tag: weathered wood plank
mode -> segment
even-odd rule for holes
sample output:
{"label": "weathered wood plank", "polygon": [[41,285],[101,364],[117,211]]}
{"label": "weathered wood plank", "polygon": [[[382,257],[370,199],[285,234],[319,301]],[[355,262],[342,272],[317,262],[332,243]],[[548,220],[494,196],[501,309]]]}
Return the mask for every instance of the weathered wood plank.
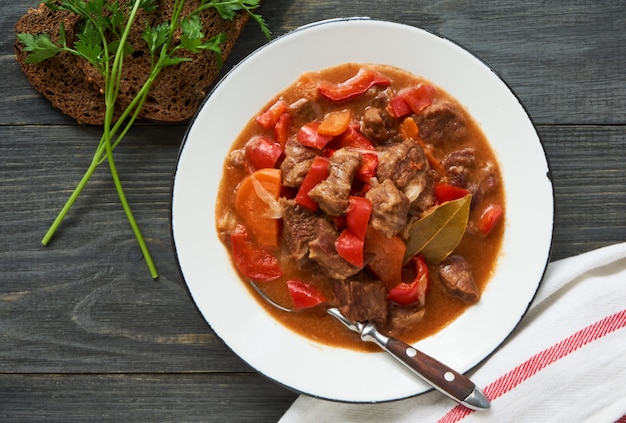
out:
{"label": "weathered wood plank", "polygon": [[297,395],[278,386],[260,376],[252,374],[213,375],[201,374],[76,375],[6,375],[0,375],[0,421],[47,422],[62,422],[67,423],[92,421],[105,422],[202,422],[206,423],[241,422],[276,422]]}
{"label": "weathered wood plank", "polygon": [[[275,421],[297,395],[255,373],[216,338],[196,310],[176,267],[169,232],[169,186],[185,124],[156,126],[142,122],[115,153],[129,200],[162,276],[156,281],[151,281],[116,196],[106,168],[98,170],[48,248],[40,245],[41,237],[86,168],[99,135],[99,128],[79,126],[56,110],[30,86],[13,59],[14,23],[39,0],[19,0],[0,4],[0,242],[0,372],[0,421]],[[277,36],[309,22],[342,16],[367,16],[398,21],[430,30],[463,44],[497,70],[519,96],[536,123],[551,165],[556,198],[553,260],[626,240],[626,171],[626,73],[626,7],[608,0],[580,2],[507,1],[467,2],[461,0],[349,2],[333,0],[264,1],[261,12]],[[224,73],[266,41],[255,25],[249,24],[224,67]]]}
{"label": "weathered wood plank", "polygon": [[[620,3],[609,0],[571,3],[534,1],[520,2],[499,1],[487,2],[464,2],[456,0],[429,2],[384,1],[374,6],[367,2],[321,1],[296,0],[288,3],[267,0],[261,10],[276,37],[311,21],[348,16],[362,16],[397,21],[424,28],[456,41],[479,56],[496,70],[519,96],[537,123],[577,123],[610,124],[624,123],[626,118],[626,9]],[[13,60],[14,23],[34,2],[24,1],[4,6],[0,29],[0,60],[3,76],[0,80],[0,92],[11,93],[0,98],[0,110],[7,110],[0,117],[0,123],[72,123],[35,94]],[[252,22],[244,32],[225,67],[224,72],[239,60],[267,41]],[[411,46],[396,45],[389,48],[401,48],[411,55]]]}
{"label": "weathered wood plank", "polygon": [[555,197],[555,215],[554,238],[552,260],[559,259],[611,244],[626,241],[626,175],[624,164],[626,160],[626,130],[624,126],[615,127],[599,126],[574,126],[539,126],[538,131],[543,141],[547,156],[551,165]]}
{"label": "weathered wood plank", "polygon": [[[119,169],[125,185],[128,198],[160,272],[158,282],[151,279],[117,198],[106,166],[99,169],[49,246],[44,248],[40,243],[41,238],[89,163],[94,147],[94,127],[27,127],[14,134],[11,128],[0,128],[4,154],[0,159],[0,176],[4,185],[0,191],[2,231],[0,254],[0,272],[3,282],[0,288],[0,338],[13,348],[1,351],[0,369],[6,371],[151,371],[159,368],[174,371],[243,371],[248,370],[211,332],[194,307],[178,272],[171,245],[168,220],[170,182],[183,127],[139,128],[131,134],[130,143],[119,148]],[[49,138],[40,139],[44,131]]]}
{"label": "weathered wood plank", "polygon": [[[0,192],[2,236],[0,242],[0,336],[3,344],[15,347],[0,350],[0,371],[51,372],[189,371],[246,371],[247,367],[213,336],[193,306],[178,272],[170,243],[169,224],[169,187],[183,127],[142,127],[130,133],[126,143],[117,150],[119,170],[125,182],[128,197],[162,276],[155,282],[151,280],[119,204],[105,167],[98,171],[50,245],[43,248],[40,239],[83,171],[92,154],[95,128],[55,126],[51,127],[22,127],[0,127],[0,178],[3,182]],[[626,239],[625,192],[626,126],[540,126],[539,131],[551,162],[556,198],[556,216],[553,260]]]}

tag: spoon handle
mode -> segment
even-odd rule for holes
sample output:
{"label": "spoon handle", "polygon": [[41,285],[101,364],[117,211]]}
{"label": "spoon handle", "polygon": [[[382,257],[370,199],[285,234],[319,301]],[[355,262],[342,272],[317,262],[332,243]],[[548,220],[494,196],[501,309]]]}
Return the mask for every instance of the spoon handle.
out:
{"label": "spoon handle", "polygon": [[455,401],[471,409],[478,410],[490,409],[490,402],[480,389],[468,378],[428,355],[397,339],[383,335],[377,330],[373,324],[364,324],[361,330],[361,340],[375,343],[408,368],[430,385]]}

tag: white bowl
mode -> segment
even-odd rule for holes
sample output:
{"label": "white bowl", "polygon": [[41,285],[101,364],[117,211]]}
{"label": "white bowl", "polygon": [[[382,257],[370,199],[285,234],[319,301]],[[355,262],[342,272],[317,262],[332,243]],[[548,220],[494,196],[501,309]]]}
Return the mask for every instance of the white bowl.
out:
{"label": "white bowl", "polygon": [[363,353],[316,343],[287,329],[266,313],[250,294],[231,266],[228,253],[217,237],[215,222],[215,204],[224,161],[232,144],[248,121],[274,96],[295,81],[301,73],[348,62],[390,64],[431,80],[456,98],[478,122],[496,153],[504,180],[507,206],[506,225],[501,255],[494,275],[479,301],[443,330],[419,342],[415,346],[461,372],[467,371],[482,361],[500,345],[516,326],[526,311],[539,285],[549,258],[553,226],[553,194],[548,163],[534,126],[517,98],[495,72],[475,56],[449,40],[411,26],[362,18],[324,21],[307,25],[276,39],[253,53],[232,69],[207,98],[193,120],[182,145],[173,182],[171,220],[174,243],[179,266],[193,301],[214,332],[239,356],[260,373],[282,385],[311,396],[347,402],[373,402],[394,400],[413,396],[429,390],[428,386],[383,353]]}

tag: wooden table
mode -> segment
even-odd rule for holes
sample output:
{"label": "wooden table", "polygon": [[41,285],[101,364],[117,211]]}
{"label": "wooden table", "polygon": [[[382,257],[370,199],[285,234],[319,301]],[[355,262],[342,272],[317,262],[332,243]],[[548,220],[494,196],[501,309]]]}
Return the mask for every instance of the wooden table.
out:
{"label": "wooden table", "polygon": [[[77,125],[32,89],[13,59],[14,24],[37,0],[16,0],[0,4],[0,384],[0,421],[161,421],[276,422],[297,395],[255,373],[216,338],[194,307],[178,271],[172,248],[169,225],[170,182],[185,125],[139,124],[115,153],[129,199],[157,264],[161,278],[151,280],[118,201],[106,167],[96,173],[51,244],[44,248],[39,241],[87,166],[99,135],[99,128]],[[536,124],[552,168],[556,201],[553,260],[626,240],[626,8],[621,3],[608,0],[558,2],[530,1],[411,1],[267,0],[260,10],[276,36],[312,21],[343,16],[365,16],[398,21],[427,29],[459,42],[493,67],[516,92]],[[225,66],[224,72],[266,41],[256,26],[249,24]]]}

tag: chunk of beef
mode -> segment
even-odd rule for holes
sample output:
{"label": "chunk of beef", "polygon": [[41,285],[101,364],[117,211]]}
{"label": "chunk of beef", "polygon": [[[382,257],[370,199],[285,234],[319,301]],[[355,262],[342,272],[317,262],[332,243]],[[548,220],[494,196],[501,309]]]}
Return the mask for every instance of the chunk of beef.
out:
{"label": "chunk of beef", "polygon": [[389,309],[388,328],[402,334],[403,330],[412,328],[424,319],[425,312],[425,308],[419,304],[417,304],[406,306],[401,306],[392,302]]}
{"label": "chunk of beef", "polygon": [[[317,120],[323,116],[321,108],[316,100],[303,97],[289,105],[289,109],[296,123],[304,122],[308,122],[312,121]],[[312,91],[313,92],[317,92],[316,90]]]}
{"label": "chunk of beef", "polygon": [[467,132],[467,123],[461,110],[454,104],[444,101],[436,101],[414,117],[419,128],[420,137],[431,144],[439,144],[447,142],[454,142],[466,136]]}
{"label": "chunk of beef", "polygon": [[230,152],[228,156],[228,165],[233,167],[236,168],[240,169],[244,168],[245,164],[245,152],[243,148],[239,148],[241,149],[236,149]]}
{"label": "chunk of beef", "polygon": [[314,158],[317,154],[314,150],[301,144],[293,138],[289,138],[285,144],[284,151],[285,157],[281,165],[282,180],[283,186],[294,187],[299,187],[308,171]]}
{"label": "chunk of beef", "polygon": [[457,150],[452,151],[446,155],[446,156],[442,161],[442,165],[445,167],[456,166],[460,166],[472,168],[476,165],[476,153],[474,147],[464,147],[464,148]]}
{"label": "chunk of beef", "polygon": [[402,142],[393,144],[387,147],[380,156],[377,171],[378,178],[381,182],[387,179],[392,180],[398,188],[403,189],[416,178],[420,174],[425,172],[429,167],[424,151],[415,140],[409,139]]}
{"label": "chunk of beef", "polygon": [[360,132],[372,141],[379,144],[387,143],[395,138],[398,134],[398,124],[396,119],[393,119],[385,109],[381,107],[368,106],[365,109],[361,118],[360,125]]}
{"label": "chunk of beef", "polygon": [[304,259],[308,255],[309,249],[308,243],[315,238],[317,229],[317,222],[320,218],[308,209],[298,204],[293,199],[280,198],[280,202],[282,209],[283,222],[282,237],[286,245],[294,258],[299,262]]}
{"label": "chunk of beef", "polygon": [[438,271],[441,282],[447,293],[463,302],[467,304],[473,304],[479,301],[480,294],[474,280],[472,271],[468,262],[461,255],[452,255],[440,263]]}
{"label": "chunk of beef", "polygon": [[467,188],[473,196],[472,199],[472,208],[483,202],[484,197],[495,190],[500,182],[494,165],[490,162],[486,162],[481,164],[475,175],[473,183]]}
{"label": "chunk of beef", "polygon": [[470,178],[471,173],[476,165],[476,157],[475,148],[467,147],[462,149],[450,152],[442,161],[442,165],[446,171],[446,175],[449,183],[456,186],[467,189],[471,183]]}
{"label": "chunk of beef", "polygon": [[434,190],[436,180],[439,179],[437,172],[429,168],[428,172],[423,173],[406,187],[403,192],[406,194],[409,199],[416,198],[411,201],[410,208],[412,211],[421,212],[425,211],[436,203],[436,198]]}
{"label": "chunk of beef", "polygon": [[335,244],[339,234],[332,224],[321,218],[316,221],[316,229],[315,238],[308,243],[309,249],[309,258],[317,262],[322,270],[331,278],[342,280],[359,272],[361,268],[354,266],[346,261],[338,255]]}
{"label": "chunk of beef", "polygon": [[482,202],[484,196],[495,190],[498,185],[499,181],[494,164],[488,161],[484,162],[478,159],[474,148],[468,147],[458,150],[452,151],[442,160],[442,164],[446,170],[446,175],[449,183],[466,189],[472,194],[472,200],[471,207],[473,208]]}
{"label": "chunk of beef", "polygon": [[387,293],[385,288],[381,282],[377,281],[365,281],[349,280],[341,281],[337,280],[334,285],[334,290],[335,296],[339,304],[338,307],[340,311],[347,319],[358,322],[370,322],[382,328],[386,325],[388,314],[388,308]]}
{"label": "chunk of beef", "polygon": [[467,188],[469,185],[470,175],[470,171],[468,168],[461,166],[452,166],[447,169],[446,175],[448,183],[455,186],[463,188]]}
{"label": "chunk of beef", "polygon": [[373,228],[383,233],[389,237],[396,235],[403,229],[406,224],[409,207],[409,199],[400,191],[399,191],[391,180],[387,179],[382,183],[370,189],[364,196],[372,202],[372,210],[370,219],[370,223]]}
{"label": "chunk of beef", "polygon": [[386,108],[389,103],[391,98],[395,95],[395,90],[389,87],[381,90],[381,86],[378,86],[375,96],[368,101],[367,104],[374,107],[383,109]]}
{"label": "chunk of beef", "polygon": [[480,216],[484,211],[493,202],[489,199],[488,195],[496,190],[500,181],[497,173],[491,162],[487,162],[484,167],[477,171],[477,178],[478,182],[472,184],[468,187],[468,191],[472,194],[472,198],[470,206],[471,210],[475,211],[484,210],[479,212],[470,214],[465,233],[475,235],[484,236],[480,229]]}
{"label": "chunk of beef", "polygon": [[349,204],[349,199],[352,182],[360,165],[361,159],[361,155],[357,152],[344,149],[340,149],[333,154],[329,160],[329,176],[309,191],[309,197],[316,201],[324,212],[332,216],[339,216],[345,211]]}
{"label": "chunk of beef", "polygon": [[388,179],[392,180],[397,187],[408,197],[412,210],[422,211],[435,204],[434,187],[435,177],[429,166],[424,150],[421,147],[415,140],[409,139],[402,142],[393,144],[388,147],[380,157],[377,172],[378,179],[383,182]]}

